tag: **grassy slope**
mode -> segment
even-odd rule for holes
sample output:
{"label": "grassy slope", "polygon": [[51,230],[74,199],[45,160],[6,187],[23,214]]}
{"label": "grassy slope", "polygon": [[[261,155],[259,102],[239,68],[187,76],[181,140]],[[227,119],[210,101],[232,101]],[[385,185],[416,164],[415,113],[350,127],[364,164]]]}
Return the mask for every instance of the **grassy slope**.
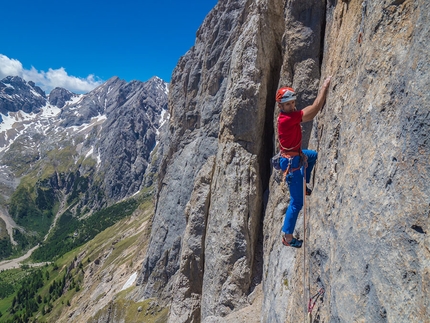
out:
{"label": "grassy slope", "polygon": [[[137,303],[126,299],[126,295],[133,291],[133,286],[122,292],[121,290],[125,283],[132,274],[138,272],[145,253],[149,237],[148,221],[153,212],[152,202],[148,199],[137,208],[133,215],[122,220],[97,235],[94,239],[59,258],[56,263],[42,267],[44,278],[49,272],[49,278],[38,292],[43,297],[49,295],[49,286],[55,281],[59,281],[73,264],[65,291],[61,297],[52,301],[50,312],[42,316],[42,304],[37,315],[38,322],[66,322],[70,321],[69,315],[74,312],[73,321],[80,322],[86,322],[91,319],[91,315],[102,316],[109,306],[113,306],[119,315],[127,318],[127,322],[143,321],[152,322],[163,322],[169,310],[155,307],[148,301]],[[0,272],[0,281],[8,282],[18,286],[21,277],[36,269],[24,269]],[[13,295],[0,300],[0,312],[4,315],[0,318],[0,322],[5,322],[12,317],[6,313],[11,304]],[[142,310],[138,311],[140,305]]]}
{"label": "grassy slope", "polygon": [[40,242],[49,229],[62,201],[57,200],[60,195],[56,188],[52,186],[51,179],[59,177],[63,185],[71,185],[71,191],[67,199],[67,206],[70,207],[77,204],[81,196],[88,188],[88,176],[92,175],[97,162],[91,158],[85,158],[82,156],[75,162],[77,156],[77,152],[73,146],[65,146],[61,149],[54,149],[49,152],[29,169],[27,164],[26,169],[15,170],[15,176],[22,175],[19,186],[18,186],[7,203],[9,207],[9,212],[17,224],[25,228],[26,233],[16,238],[20,244],[18,252],[24,252]]}

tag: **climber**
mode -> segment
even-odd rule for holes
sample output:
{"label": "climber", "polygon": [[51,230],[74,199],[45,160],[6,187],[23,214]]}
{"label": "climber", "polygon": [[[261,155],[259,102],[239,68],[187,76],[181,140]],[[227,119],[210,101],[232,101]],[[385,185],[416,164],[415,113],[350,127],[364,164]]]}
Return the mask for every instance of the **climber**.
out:
{"label": "climber", "polygon": [[[280,166],[285,175],[285,180],[288,184],[290,193],[290,202],[287,209],[282,229],[282,244],[296,248],[302,247],[303,240],[298,239],[293,237],[294,230],[298,215],[303,206],[304,198],[303,176],[306,174],[306,183],[309,183],[312,170],[317,160],[317,152],[312,150],[302,150],[301,145],[302,141],[301,122],[311,121],[321,109],[325,102],[331,79],[331,77],[327,77],[324,82],[321,89],[312,105],[308,106],[301,110],[297,111],[296,106],[296,95],[294,90],[289,87],[283,87],[278,90],[276,94],[276,101],[280,110],[278,118],[278,137],[281,151]],[[306,186],[306,195],[310,195],[312,191]]]}

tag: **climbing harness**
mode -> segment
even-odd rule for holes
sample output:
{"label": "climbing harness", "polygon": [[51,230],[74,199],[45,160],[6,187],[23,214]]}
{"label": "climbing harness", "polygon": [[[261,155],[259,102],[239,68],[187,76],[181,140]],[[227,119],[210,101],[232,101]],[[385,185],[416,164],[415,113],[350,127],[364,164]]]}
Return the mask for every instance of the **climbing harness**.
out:
{"label": "climbing harness", "polygon": [[[291,151],[294,149],[301,146],[301,142],[300,140],[299,144],[292,148],[287,148],[283,147],[279,139],[278,139],[281,150],[275,155],[271,158],[271,164],[273,168],[277,170],[281,170],[280,163],[280,158],[282,157],[290,159],[289,166],[290,166],[292,162],[292,158],[298,155],[299,155],[299,153],[295,151]],[[292,172],[296,170],[300,169],[301,166],[291,171]],[[301,151],[300,149],[300,153],[301,155]]]}
{"label": "climbing harness", "polygon": [[[283,173],[283,183],[285,183],[286,176],[290,173],[292,173],[299,170],[303,167],[305,172],[307,165],[307,157],[300,149],[300,152],[298,152],[292,151],[287,153],[283,151],[281,151],[281,157],[288,159],[288,164],[286,169]],[[298,167],[294,168],[292,166],[293,160],[295,156],[300,156],[300,161]]]}
{"label": "climbing harness", "polygon": [[[286,152],[282,150],[276,154],[276,155],[272,157],[270,161],[272,166],[275,170],[280,171],[282,170],[280,164],[281,157],[282,158],[286,158],[288,161],[287,168],[283,171],[282,172],[282,184],[285,185],[286,178],[288,174],[292,173],[299,170],[300,170],[303,166],[305,170],[308,164],[307,161],[307,157],[300,149],[300,152],[292,151]],[[298,167],[292,167],[294,157],[297,157],[295,156],[300,156],[300,161]]]}

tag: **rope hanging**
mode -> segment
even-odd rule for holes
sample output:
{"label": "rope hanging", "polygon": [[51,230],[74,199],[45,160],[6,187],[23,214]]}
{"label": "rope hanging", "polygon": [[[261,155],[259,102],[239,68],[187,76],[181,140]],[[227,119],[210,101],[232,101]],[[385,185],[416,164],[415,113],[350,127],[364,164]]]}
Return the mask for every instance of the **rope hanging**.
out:
{"label": "rope hanging", "polygon": [[[304,254],[303,259],[303,286],[304,304],[306,304],[307,295],[305,290],[306,286],[306,249],[307,245],[306,244],[306,167],[304,167],[303,178],[303,194],[304,198],[303,209],[304,218],[303,223],[304,232],[303,237],[303,250]],[[306,311],[304,311],[304,322],[306,322]]]}
{"label": "rope hanging", "polygon": [[[303,248],[304,253],[303,262],[303,284],[304,304],[306,304],[306,299],[309,299],[307,303],[307,310],[304,311],[304,322],[306,322],[306,316],[308,320],[307,323],[312,323],[312,311],[319,297],[323,296],[325,292],[324,288],[320,288],[318,292],[314,296],[309,297],[310,291],[310,263],[308,260],[308,271],[306,271],[306,251],[307,247],[306,242],[306,232],[307,228],[306,217],[306,164],[304,168],[303,185],[303,192],[304,200],[303,207],[304,221],[303,225],[304,229]],[[306,276],[308,277],[307,288],[306,287]]]}

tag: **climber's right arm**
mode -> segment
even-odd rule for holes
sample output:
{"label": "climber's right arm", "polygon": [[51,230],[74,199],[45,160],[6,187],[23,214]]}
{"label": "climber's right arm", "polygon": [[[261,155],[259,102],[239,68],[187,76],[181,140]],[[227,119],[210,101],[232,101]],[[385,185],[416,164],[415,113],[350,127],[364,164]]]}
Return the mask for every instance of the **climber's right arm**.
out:
{"label": "climber's right arm", "polygon": [[311,121],[321,109],[323,106],[325,102],[331,79],[331,75],[325,79],[325,80],[321,89],[312,105],[308,106],[301,110],[303,111],[302,122],[304,122]]}

